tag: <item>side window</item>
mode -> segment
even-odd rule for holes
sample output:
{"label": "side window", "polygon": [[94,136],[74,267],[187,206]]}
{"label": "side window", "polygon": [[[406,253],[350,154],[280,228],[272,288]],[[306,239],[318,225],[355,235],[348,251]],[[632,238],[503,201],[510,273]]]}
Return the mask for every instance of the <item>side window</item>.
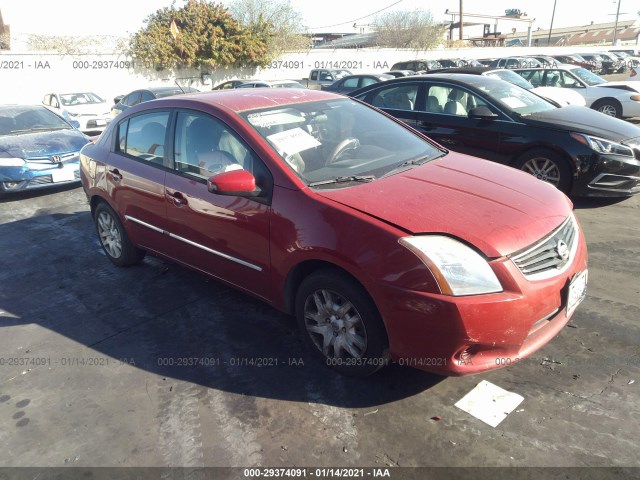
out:
{"label": "side window", "polygon": [[118,134],[118,145],[120,152],[138,159],[159,165],[164,165],[165,139],[169,116],[169,112],[153,112],[135,116],[131,118],[119,125]]}
{"label": "side window", "polygon": [[409,84],[407,85],[400,85],[377,90],[369,103],[380,108],[387,108],[401,110],[414,110],[415,100],[417,96],[418,86],[417,84]]}
{"label": "side window", "polygon": [[377,80],[369,78],[363,78],[362,80],[361,87],[367,86],[376,83],[378,83]]}
{"label": "side window", "polygon": [[134,92],[122,99],[121,103],[127,106],[132,106],[137,104],[140,100],[140,92]]}
{"label": "side window", "polygon": [[526,75],[523,77],[526,79],[535,87],[538,87],[543,84],[543,71],[539,70],[535,70],[537,71],[526,72]]}
{"label": "side window", "polygon": [[467,116],[469,111],[474,108],[481,105],[488,105],[481,98],[467,91],[460,88],[439,86],[431,86],[429,90],[426,102],[426,107],[428,111],[442,112],[448,114],[460,116]]}
{"label": "side window", "polygon": [[139,102],[140,103],[152,100],[155,98],[150,92],[148,92],[145,91],[141,93],[141,98]]}
{"label": "side window", "polygon": [[349,78],[344,81],[342,85],[345,88],[349,88],[354,89],[358,88],[358,83],[359,79],[357,78]]}
{"label": "side window", "polygon": [[253,173],[256,159],[244,142],[222,122],[210,116],[199,113],[182,111],[178,113],[174,144],[174,168],[178,171],[206,179],[215,174],[239,168],[243,168]]}
{"label": "side window", "polygon": [[576,79],[566,72],[562,71],[559,71],[561,79],[560,82],[561,86],[565,87],[574,88],[579,87],[579,83]]}
{"label": "side window", "polygon": [[311,73],[310,80],[317,80],[318,76],[318,72],[316,71],[312,71]]}

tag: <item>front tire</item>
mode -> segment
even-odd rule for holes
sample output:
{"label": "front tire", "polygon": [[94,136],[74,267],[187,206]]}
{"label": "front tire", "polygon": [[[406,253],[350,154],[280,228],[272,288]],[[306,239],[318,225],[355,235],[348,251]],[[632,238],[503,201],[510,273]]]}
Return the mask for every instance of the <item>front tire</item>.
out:
{"label": "front tire", "polygon": [[595,110],[610,116],[617,118],[622,118],[622,107],[620,103],[616,100],[612,99],[604,99],[598,101],[593,104],[591,108]]}
{"label": "front tire", "polygon": [[139,263],[145,257],[145,251],[137,248],[131,243],[117,214],[110,206],[105,203],[101,203],[95,208],[94,216],[97,232],[101,245],[107,256],[115,265],[122,267],[130,266]]}
{"label": "front tire", "polygon": [[298,323],[302,334],[309,349],[329,367],[345,375],[362,377],[370,375],[389,362],[385,355],[388,343],[385,328],[375,305],[363,287],[345,274],[334,270],[321,270],[307,277],[301,284],[296,295],[295,310]]}
{"label": "front tire", "polygon": [[558,154],[552,151],[544,149],[534,149],[523,154],[516,162],[514,166],[519,169],[534,176],[539,179],[553,185],[564,193],[568,195],[571,184],[571,173],[567,162]]}

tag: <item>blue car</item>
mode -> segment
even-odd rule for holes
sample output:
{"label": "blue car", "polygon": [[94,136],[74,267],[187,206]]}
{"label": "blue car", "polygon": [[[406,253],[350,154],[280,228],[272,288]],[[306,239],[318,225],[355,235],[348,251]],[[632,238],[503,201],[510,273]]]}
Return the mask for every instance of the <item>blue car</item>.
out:
{"label": "blue car", "polygon": [[0,105],[0,194],[56,186],[79,181],[79,150],[91,140],[82,133],[61,117],[42,106]]}

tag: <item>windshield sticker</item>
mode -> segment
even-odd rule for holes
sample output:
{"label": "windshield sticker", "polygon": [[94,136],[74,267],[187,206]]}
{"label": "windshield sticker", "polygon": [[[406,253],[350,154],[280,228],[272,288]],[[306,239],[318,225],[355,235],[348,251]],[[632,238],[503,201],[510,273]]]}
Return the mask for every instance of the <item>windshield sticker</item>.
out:
{"label": "windshield sticker", "polygon": [[526,104],[521,100],[517,98],[513,97],[505,97],[507,98],[503,98],[500,100],[508,106],[515,109],[518,108],[526,107]]}
{"label": "windshield sticker", "polygon": [[283,132],[279,132],[268,136],[267,139],[281,152],[291,155],[308,149],[316,147],[321,145],[321,143],[308,133],[300,128],[298,127]]}
{"label": "windshield sticker", "polygon": [[255,127],[264,128],[270,127],[276,125],[282,125],[302,122],[305,119],[299,114],[295,114],[282,111],[276,111],[278,112],[258,113],[250,114],[247,118],[250,123]]}

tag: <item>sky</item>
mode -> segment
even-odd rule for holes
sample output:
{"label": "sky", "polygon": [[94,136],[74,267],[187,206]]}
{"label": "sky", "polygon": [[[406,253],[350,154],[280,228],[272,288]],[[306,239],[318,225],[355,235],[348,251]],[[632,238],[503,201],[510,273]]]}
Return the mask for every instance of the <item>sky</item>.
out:
{"label": "sky", "polygon": [[[0,8],[5,24],[11,25],[13,35],[20,33],[34,33],[50,35],[75,35],[108,34],[124,36],[142,29],[144,18],[160,8],[170,6],[174,0],[110,0],[88,4],[83,0],[0,0]],[[616,10],[620,2],[620,20],[637,19],[640,3],[636,0],[463,0],[463,13],[475,14],[504,15],[505,9],[516,8],[527,13],[529,18],[536,18],[532,28],[549,29],[555,1],[556,5],[553,28],[615,21]],[[371,14],[400,10],[429,10],[436,21],[451,21],[451,16],[444,13],[448,9],[453,12],[460,12],[460,0],[290,0],[291,5],[303,15],[305,27],[310,31],[355,32],[352,25],[366,26],[376,15]],[[177,7],[184,5],[184,0],[175,0]],[[228,5],[231,0],[223,0],[217,3]],[[526,24],[522,23],[521,31],[526,29]]]}

